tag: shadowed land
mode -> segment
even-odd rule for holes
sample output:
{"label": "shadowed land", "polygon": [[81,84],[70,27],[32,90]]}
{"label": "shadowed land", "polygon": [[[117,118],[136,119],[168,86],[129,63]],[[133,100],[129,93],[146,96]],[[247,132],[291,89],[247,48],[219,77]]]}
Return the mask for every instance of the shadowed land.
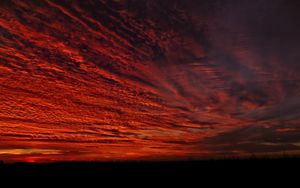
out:
{"label": "shadowed land", "polygon": [[[129,162],[72,162],[46,163],[21,163],[7,164],[1,163],[0,168],[0,177],[83,177],[108,177],[131,178],[142,177],[146,178],[169,177],[193,178],[196,177],[200,178],[209,177],[227,177],[231,176],[236,178],[241,177],[247,178],[271,176],[272,177],[276,177],[288,173],[297,172],[300,166],[300,157],[287,157],[285,158],[269,158],[235,159],[213,160],[191,161],[185,161],[153,162],[143,162],[139,161]],[[294,173],[295,176],[298,173]]]}

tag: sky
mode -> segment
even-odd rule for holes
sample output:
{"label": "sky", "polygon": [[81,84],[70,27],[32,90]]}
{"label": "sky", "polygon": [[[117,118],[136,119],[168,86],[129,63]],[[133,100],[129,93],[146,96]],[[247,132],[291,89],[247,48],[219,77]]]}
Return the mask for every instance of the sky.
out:
{"label": "sky", "polygon": [[265,156],[300,155],[300,150],[300,3],[295,1],[279,0],[205,0],[201,1],[187,0],[32,0],[25,1],[14,0],[0,0],[0,160],[7,162],[103,161],[156,160],[192,160],[231,157]]}

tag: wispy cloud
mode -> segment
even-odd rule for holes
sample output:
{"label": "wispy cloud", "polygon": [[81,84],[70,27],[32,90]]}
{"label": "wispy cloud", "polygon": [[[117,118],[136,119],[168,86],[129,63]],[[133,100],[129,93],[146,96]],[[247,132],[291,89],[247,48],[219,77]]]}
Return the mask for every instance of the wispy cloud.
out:
{"label": "wispy cloud", "polygon": [[47,149],[0,149],[0,155],[23,155],[38,154],[53,155],[62,154],[63,152],[59,150]]}

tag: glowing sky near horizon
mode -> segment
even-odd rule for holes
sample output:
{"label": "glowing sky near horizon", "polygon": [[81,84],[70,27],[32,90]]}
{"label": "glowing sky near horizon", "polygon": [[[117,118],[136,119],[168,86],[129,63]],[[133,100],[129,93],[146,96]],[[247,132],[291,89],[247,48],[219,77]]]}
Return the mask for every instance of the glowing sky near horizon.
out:
{"label": "glowing sky near horizon", "polygon": [[258,0],[254,1],[240,0],[207,0],[201,1],[185,0],[40,0],[0,0],[0,160],[36,162],[59,161],[171,160],[214,158],[228,156],[269,155],[273,156],[285,154],[300,155],[300,81],[300,2],[277,0]]}

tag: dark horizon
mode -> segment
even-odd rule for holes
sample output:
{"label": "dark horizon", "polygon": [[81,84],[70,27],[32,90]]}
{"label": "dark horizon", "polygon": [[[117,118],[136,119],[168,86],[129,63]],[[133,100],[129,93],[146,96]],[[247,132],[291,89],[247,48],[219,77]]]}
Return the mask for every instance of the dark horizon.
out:
{"label": "dark horizon", "polygon": [[165,181],[172,180],[172,182],[182,181],[186,179],[198,181],[199,177],[202,182],[209,182],[214,179],[227,179],[231,184],[234,182],[231,177],[239,178],[239,180],[254,181],[260,180],[267,181],[272,180],[272,182],[280,180],[281,182],[288,175],[289,182],[292,180],[297,180],[297,173],[294,173],[300,168],[300,162],[299,158],[284,158],[272,159],[252,159],[242,160],[238,159],[224,160],[189,161],[176,161],[154,162],[147,161],[125,162],[70,162],[42,163],[28,163],[22,162],[11,164],[0,164],[0,178],[51,178],[48,180],[57,180],[52,178],[68,178],[78,177],[80,181],[92,178],[102,178],[96,180],[108,181],[112,181],[105,178],[126,178],[127,181],[136,180],[139,178],[154,181],[161,178]]}

